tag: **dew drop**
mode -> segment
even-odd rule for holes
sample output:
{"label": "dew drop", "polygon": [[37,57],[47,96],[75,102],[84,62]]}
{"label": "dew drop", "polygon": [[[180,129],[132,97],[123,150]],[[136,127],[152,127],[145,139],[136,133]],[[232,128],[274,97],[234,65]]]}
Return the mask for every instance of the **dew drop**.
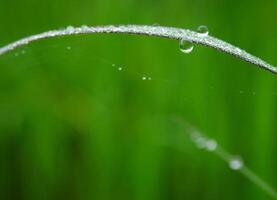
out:
{"label": "dew drop", "polygon": [[150,77],[148,77],[149,82],[151,80],[153,79]]}
{"label": "dew drop", "polygon": [[202,149],[204,149],[206,146],[206,140],[202,137],[198,137],[194,139],[195,145],[196,143],[197,148]]}
{"label": "dew drop", "polygon": [[191,53],[194,47],[191,41],[186,40],[182,39],[180,42],[180,50],[184,53],[188,54]]}
{"label": "dew drop", "polygon": [[67,46],[67,50],[71,50],[71,46]]}
{"label": "dew drop", "polygon": [[234,157],[236,158],[232,158],[229,162],[229,167],[233,170],[240,170],[243,166],[244,165],[242,159],[238,157]]}
{"label": "dew drop", "polygon": [[143,75],[142,80],[146,80],[148,78],[144,76]]}
{"label": "dew drop", "polygon": [[74,32],[74,27],[72,26],[68,26],[66,29],[66,31],[70,33],[73,32]]}
{"label": "dew drop", "polygon": [[90,28],[86,25],[82,25],[81,28],[84,30],[86,30]]}
{"label": "dew drop", "polygon": [[217,141],[212,139],[210,139],[206,141],[206,147],[207,151],[215,151],[218,145],[217,146]]}
{"label": "dew drop", "polygon": [[118,67],[118,71],[122,71],[122,67]]}
{"label": "dew drop", "polygon": [[198,27],[197,30],[198,34],[201,36],[207,36],[209,33],[208,27],[204,25],[202,25]]}

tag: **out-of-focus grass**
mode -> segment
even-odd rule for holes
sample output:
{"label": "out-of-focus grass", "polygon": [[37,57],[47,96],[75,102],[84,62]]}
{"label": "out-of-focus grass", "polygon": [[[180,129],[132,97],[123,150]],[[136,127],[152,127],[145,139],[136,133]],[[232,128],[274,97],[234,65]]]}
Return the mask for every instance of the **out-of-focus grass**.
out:
{"label": "out-of-focus grass", "polygon": [[[0,175],[1,199],[180,199],[269,199],[265,194],[239,174],[228,169],[226,164],[211,154],[197,150],[189,141],[183,141],[183,145],[176,142],[176,137],[181,131],[169,120],[172,114],[177,115],[191,122],[232,152],[243,156],[246,163],[256,172],[274,186],[277,186],[276,177],[276,103],[276,77],[262,70],[210,49],[198,46],[191,54],[185,55],[180,52],[177,43],[161,39],[135,36],[110,36],[77,36],[41,41],[0,58]],[[3,0],[0,4],[0,19],[2,26],[0,34],[0,44],[3,45],[20,37],[54,28],[72,25],[124,24],[128,23],[149,24],[157,23],[194,29],[201,24],[206,24],[212,34],[231,42],[272,63],[277,63],[275,54],[277,46],[275,19],[277,6],[275,1],[169,1],[57,1],[22,1],[14,3]],[[152,81],[142,81],[141,76],[152,76]],[[122,71],[117,70],[112,64],[122,67]]]}

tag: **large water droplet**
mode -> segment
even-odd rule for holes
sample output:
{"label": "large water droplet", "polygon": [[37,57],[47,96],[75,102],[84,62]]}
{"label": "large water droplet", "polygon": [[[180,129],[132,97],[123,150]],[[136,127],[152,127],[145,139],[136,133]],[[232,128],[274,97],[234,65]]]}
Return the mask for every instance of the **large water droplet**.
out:
{"label": "large water droplet", "polygon": [[229,167],[233,170],[240,170],[243,166],[244,165],[242,159],[238,157],[234,157],[236,158],[232,158],[229,162]]}
{"label": "large water droplet", "polygon": [[201,36],[207,36],[209,33],[208,27],[204,25],[202,25],[198,27],[197,30],[198,34]]}
{"label": "large water droplet", "polygon": [[192,51],[194,47],[191,41],[186,40],[182,39],[180,42],[180,49],[182,52],[187,54],[192,52]]}

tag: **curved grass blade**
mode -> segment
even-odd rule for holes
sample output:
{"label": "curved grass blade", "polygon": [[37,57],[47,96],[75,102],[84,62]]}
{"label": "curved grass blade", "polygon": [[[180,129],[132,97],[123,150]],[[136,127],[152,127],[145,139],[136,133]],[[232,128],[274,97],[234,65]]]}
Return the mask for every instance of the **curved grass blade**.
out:
{"label": "curved grass blade", "polygon": [[224,41],[208,35],[204,36],[200,34],[190,30],[172,27],[157,26],[139,25],[109,25],[105,26],[101,26],[89,27],[85,26],[79,27],[74,27],[70,26],[65,29],[59,30],[53,30],[42,33],[36,35],[32,35],[9,44],[1,48],[0,49],[0,56],[8,52],[17,48],[28,44],[34,41],[49,38],[69,35],[90,34],[108,34],[113,33],[132,34],[139,35],[154,36],[172,39],[179,40],[186,40],[209,47],[214,48],[218,50],[232,55],[240,59],[253,64],[270,72],[277,74],[277,68],[270,64],[257,57],[252,55],[241,49],[235,46]]}

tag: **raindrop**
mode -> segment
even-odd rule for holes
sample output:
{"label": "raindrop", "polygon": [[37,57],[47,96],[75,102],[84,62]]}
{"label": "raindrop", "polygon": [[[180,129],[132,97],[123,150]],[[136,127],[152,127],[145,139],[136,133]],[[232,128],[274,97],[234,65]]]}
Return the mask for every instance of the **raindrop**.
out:
{"label": "raindrop", "polygon": [[68,26],[66,29],[66,31],[70,33],[74,32],[74,27],[72,26]]}
{"label": "raindrop", "polygon": [[118,71],[122,71],[122,67],[118,67]]}
{"label": "raindrop", "polygon": [[71,46],[67,46],[67,50],[71,50]]}
{"label": "raindrop", "polygon": [[198,137],[194,139],[194,141],[196,144],[197,148],[202,149],[204,149],[206,146],[206,140],[205,139],[201,137]]}
{"label": "raindrop", "polygon": [[236,158],[232,158],[229,162],[229,167],[233,170],[240,170],[243,166],[244,165],[242,159],[238,157],[234,157]]}
{"label": "raindrop", "polygon": [[188,54],[191,53],[194,47],[191,41],[186,40],[182,39],[180,42],[180,50],[184,53]]}
{"label": "raindrop", "polygon": [[212,151],[216,150],[216,149],[218,145],[217,146],[217,141],[212,139],[210,139],[206,141],[206,147],[207,151]]}
{"label": "raindrop", "polygon": [[149,82],[151,80],[153,79],[150,77],[148,77]]}
{"label": "raindrop", "polygon": [[198,34],[201,36],[207,36],[209,33],[208,27],[204,25],[202,25],[198,27],[197,30]]}
{"label": "raindrop", "polygon": [[90,28],[86,25],[82,25],[81,28],[81,29],[86,30]]}
{"label": "raindrop", "polygon": [[142,80],[146,80],[148,78],[144,76],[143,75]]}

